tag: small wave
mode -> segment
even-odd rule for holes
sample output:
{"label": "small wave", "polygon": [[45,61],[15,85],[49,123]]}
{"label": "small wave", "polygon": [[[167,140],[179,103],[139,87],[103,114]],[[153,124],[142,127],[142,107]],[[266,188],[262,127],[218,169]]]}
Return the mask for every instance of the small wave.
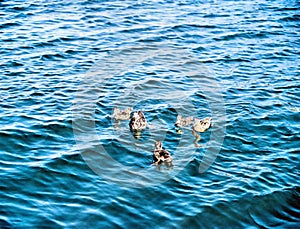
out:
{"label": "small wave", "polygon": [[18,61],[10,61],[7,63],[5,64],[12,67],[20,67],[25,65],[23,64]]}
{"label": "small wave", "polygon": [[3,29],[12,27],[16,26],[20,26],[23,24],[19,22],[7,22],[9,23],[0,24],[0,29]]}
{"label": "small wave", "polygon": [[218,227],[225,224],[235,228],[256,226],[264,228],[276,227],[285,228],[292,228],[296,225],[300,225],[299,212],[300,214],[300,206],[298,201],[299,195],[299,188],[295,188],[293,189],[285,190],[262,196],[252,197],[245,197],[241,200],[228,202],[222,201],[216,203],[212,206],[208,206],[201,209],[201,213],[191,217],[187,217],[180,223],[180,227],[185,228],[185,227],[192,228],[211,228]]}
{"label": "small wave", "polygon": [[31,44],[34,46],[32,47],[51,47],[57,45],[54,43],[56,43],[60,40],[56,39],[55,40],[47,41],[39,42]]}
{"label": "small wave", "polygon": [[[11,224],[5,220],[4,219],[0,219],[0,228],[3,229],[8,229],[12,228]],[[6,214],[0,211],[1,216],[7,215]]]}
{"label": "small wave", "polygon": [[296,225],[300,225],[300,219],[299,217],[300,213],[299,194],[300,196],[299,190],[300,192],[299,186],[294,188],[280,191],[276,191],[270,194],[263,196],[258,196],[253,198],[253,203],[248,210],[249,214],[255,223],[261,227],[267,228],[274,227],[282,227],[287,228]]}
{"label": "small wave", "polygon": [[209,13],[211,14],[207,14],[202,17],[207,18],[219,18],[219,17],[223,18],[230,17],[230,14],[219,14]]}
{"label": "small wave", "polygon": [[296,14],[292,16],[290,16],[284,17],[280,19],[280,21],[287,22],[299,22],[300,18],[300,15]]}
{"label": "small wave", "polygon": [[218,37],[215,37],[214,40],[219,41],[227,41],[239,39],[251,39],[260,38],[264,38],[268,37],[269,34],[271,34],[271,32],[261,31],[254,31],[250,32],[238,32],[230,34],[222,35]]}
{"label": "small wave", "polygon": [[282,8],[277,9],[275,10],[280,12],[283,11],[298,11],[299,9],[299,7],[284,7]]}
{"label": "small wave", "polygon": [[64,55],[56,53],[54,54],[44,54],[39,58],[42,60],[52,60],[63,59],[64,57]]}
{"label": "small wave", "polygon": [[201,24],[178,24],[180,25],[176,25],[171,28],[172,30],[177,31],[184,31],[192,29],[215,29],[216,27],[215,25]]}

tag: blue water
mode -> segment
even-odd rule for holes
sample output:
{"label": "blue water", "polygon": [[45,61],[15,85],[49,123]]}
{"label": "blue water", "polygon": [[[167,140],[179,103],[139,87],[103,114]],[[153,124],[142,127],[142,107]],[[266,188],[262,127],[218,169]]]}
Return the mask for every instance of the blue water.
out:
{"label": "blue water", "polygon": [[[230,228],[300,228],[299,142],[300,138],[300,85],[299,36],[300,6],[297,0],[253,1],[129,1],[45,1],[0,1],[0,176],[0,228]],[[144,110],[150,126],[138,139],[130,133],[126,120],[118,123],[110,119],[113,107],[130,107]],[[198,147],[188,127],[179,135],[173,127],[177,114],[201,118],[212,116],[213,126],[202,135]],[[151,166],[155,140],[161,140],[174,157],[173,168]]]}

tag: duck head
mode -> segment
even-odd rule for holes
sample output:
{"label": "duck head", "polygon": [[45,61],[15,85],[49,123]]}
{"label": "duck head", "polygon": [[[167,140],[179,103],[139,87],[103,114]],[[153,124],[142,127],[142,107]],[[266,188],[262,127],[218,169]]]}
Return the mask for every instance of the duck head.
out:
{"label": "duck head", "polygon": [[161,150],[162,148],[162,142],[160,141],[156,141],[155,144],[155,149],[157,150]]}
{"label": "duck head", "polygon": [[181,124],[182,120],[182,116],[180,114],[179,116],[178,114],[177,119],[174,125],[177,127],[181,127],[182,125]]}

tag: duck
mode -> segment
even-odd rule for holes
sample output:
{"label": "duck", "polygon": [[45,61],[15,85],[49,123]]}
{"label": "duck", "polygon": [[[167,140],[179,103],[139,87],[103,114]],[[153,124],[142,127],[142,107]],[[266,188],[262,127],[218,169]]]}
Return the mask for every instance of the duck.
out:
{"label": "duck", "polygon": [[130,118],[129,126],[131,131],[135,132],[139,132],[145,129],[146,129],[147,125],[147,121],[143,112],[141,111],[136,111],[138,112],[134,112],[131,119]]}
{"label": "duck", "polygon": [[203,119],[194,118],[193,131],[198,132],[205,132],[211,125],[211,117],[207,117]]}
{"label": "duck", "polygon": [[171,155],[167,150],[163,149],[161,141],[156,141],[155,144],[155,149],[153,153],[153,159],[154,163],[152,164],[157,165],[163,163],[171,163],[173,159]]}
{"label": "duck", "polygon": [[133,109],[130,107],[124,110],[121,110],[117,108],[115,108],[113,109],[113,113],[112,117],[116,120],[128,120],[130,119],[130,115]]}
{"label": "duck", "polygon": [[190,117],[183,118],[181,115],[178,115],[176,121],[174,125],[177,127],[182,128],[183,126],[187,126],[191,124],[194,118],[190,116]]}

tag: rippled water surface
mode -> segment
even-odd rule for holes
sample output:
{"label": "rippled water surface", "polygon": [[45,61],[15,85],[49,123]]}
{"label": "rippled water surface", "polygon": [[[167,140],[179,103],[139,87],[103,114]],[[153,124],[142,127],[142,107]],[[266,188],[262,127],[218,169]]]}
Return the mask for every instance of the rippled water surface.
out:
{"label": "rippled water surface", "polygon": [[[300,18],[299,1],[262,1],[129,1],[42,1],[0,1],[0,96],[1,100],[0,133],[0,228],[206,228],[300,228],[299,144],[300,120],[299,22]],[[116,122],[110,118],[114,107],[125,108],[130,106],[145,112],[149,127],[136,139],[129,130],[127,121]],[[196,142],[189,126],[178,133],[174,127],[177,114],[201,118],[212,116],[212,127]],[[174,157],[173,167],[151,165],[155,140],[161,140]]]}

